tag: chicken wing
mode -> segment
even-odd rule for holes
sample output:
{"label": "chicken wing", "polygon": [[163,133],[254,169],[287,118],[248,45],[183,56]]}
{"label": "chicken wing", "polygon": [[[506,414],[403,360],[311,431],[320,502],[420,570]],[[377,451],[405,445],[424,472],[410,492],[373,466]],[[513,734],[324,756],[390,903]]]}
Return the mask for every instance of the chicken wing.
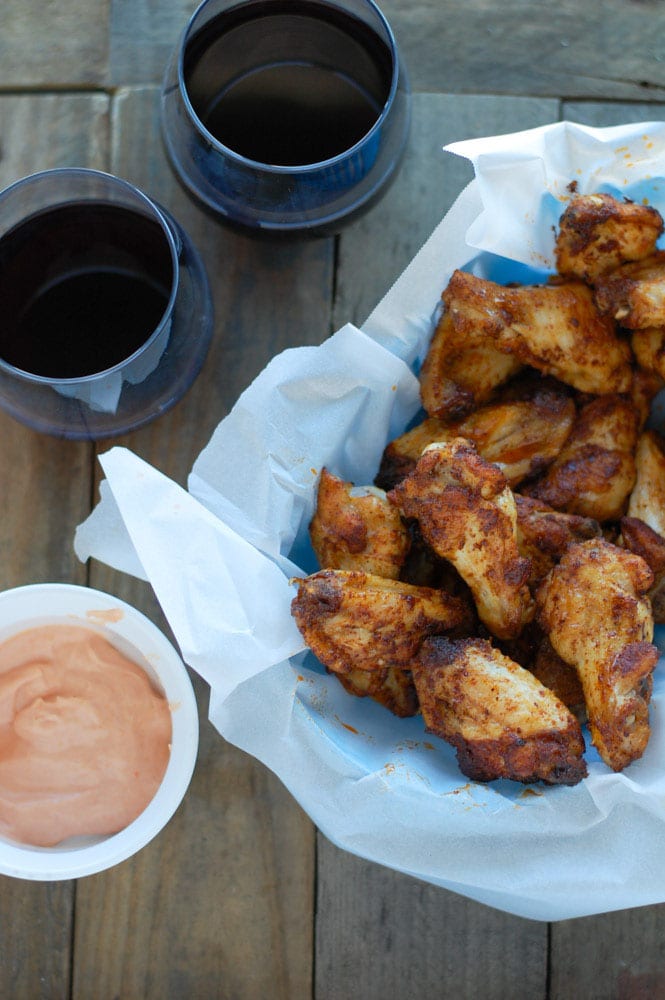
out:
{"label": "chicken wing", "polygon": [[647,328],[634,330],[631,337],[631,347],[639,365],[647,371],[657,374],[661,380],[665,378],[665,327],[645,327]]}
{"label": "chicken wing", "polygon": [[459,418],[489,399],[495,388],[509,379],[521,366],[519,361],[505,352],[500,351],[486,332],[485,326],[453,305],[447,307],[437,325],[419,376],[422,404],[428,415],[448,420]]}
{"label": "chicken wing", "polygon": [[498,350],[581,391],[596,394],[629,391],[632,379],[630,346],[618,337],[613,320],[600,314],[594,303],[593,290],[580,281],[513,287],[502,286],[461,271],[455,271],[444,294],[444,301],[455,323],[462,318],[474,331],[474,336],[484,338]]}
{"label": "chicken wing", "polygon": [[368,697],[382,705],[395,715],[402,718],[411,717],[419,713],[420,709],[411,670],[392,667],[373,670],[355,668],[345,673],[337,673],[336,675],[343,687],[351,694],[358,697]]}
{"label": "chicken wing", "polygon": [[581,408],[567,442],[557,458],[541,479],[523,488],[524,494],[542,501],[555,509],[605,522],[617,519],[624,514],[629,496],[634,486],[636,473],[634,454],[638,438],[639,414],[630,400],[618,395],[599,396]]}
{"label": "chicken wing", "polygon": [[398,578],[410,547],[409,533],[398,512],[388,500],[384,492],[373,487],[358,488],[334,475],[324,468],[319,479],[316,510],[310,525],[311,542],[321,568],[357,570],[392,579]]}
{"label": "chicken wing", "polygon": [[533,674],[563,702],[581,723],[586,721],[586,709],[583,689],[577,671],[557,654],[551,644],[548,637],[544,637],[540,644],[533,662],[529,668]]}
{"label": "chicken wing", "polygon": [[625,262],[643,259],[654,252],[657,240],[663,231],[663,220],[659,212],[651,207],[629,201],[621,201],[609,194],[577,195],[570,203],[561,217],[555,247],[557,271],[562,275],[579,278],[591,284],[600,276],[614,269]]}
{"label": "chicken wing", "polygon": [[650,735],[648,708],[652,689],[652,673],[659,655],[653,644],[653,618],[647,592],[654,578],[643,559],[602,539],[573,543],[544,580],[537,594],[537,619],[558,655],[576,668],[583,688],[592,739],[603,761],[616,771],[620,771],[643,754]]}
{"label": "chicken wing", "polygon": [[545,385],[528,399],[486,404],[462,420],[448,424],[436,418],[430,418],[387,445],[382,457],[377,483],[388,490],[413,470],[424,448],[433,443],[447,441],[460,437],[472,441],[482,458],[499,466],[511,488],[544,469],[555,459],[569,434],[575,418],[575,404],[562,387]]}
{"label": "chicken wing", "polygon": [[414,471],[388,494],[389,498],[407,518],[416,518],[426,541],[439,556],[450,561],[470,588],[480,619],[495,636],[507,639],[519,634],[532,612],[531,598],[527,582],[530,568],[529,561],[520,556],[517,540],[517,517],[514,497],[500,469],[480,457],[472,443],[461,437],[449,442],[429,446],[419,460]]}
{"label": "chicken wing", "polygon": [[517,517],[517,533],[518,545],[521,555],[529,559],[531,565],[529,584],[532,590],[559,560],[571,543],[601,536],[601,527],[594,519],[556,510],[539,500],[519,494],[515,494]]}
{"label": "chicken wing", "polygon": [[665,537],[652,529],[648,524],[636,517],[623,517],[620,523],[622,544],[631,552],[643,558],[653,573],[653,582],[648,591],[648,595],[651,602],[653,618],[656,624],[665,624]]}
{"label": "chicken wing", "polygon": [[461,628],[470,629],[475,618],[468,603],[443,591],[414,586],[356,571],[322,570],[296,582],[299,588],[291,606],[292,614],[307,644],[325,667],[336,673],[347,673],[353,670],[380,670],[392,668],[408,668],[425,636]]}
{"label": "chicken wing", "polygon": [[595,282],[595,302],[601,313],[614,319],[623,327],[631,330],[665,326],[665,251],[658,251],[643,260],[624,264],[612,272],[601,277]]}
{"label": "chicken wing", "polygon": [[[639,415],[639,425],[640,431],[644,428],[651,415],[653,401],[658,394],[665,386],[665,379],[655,370],[642,367],[638,364],[634,371],[632,385],[628,394]],[[640,332],[635,332],[633,342],[635,336]]]}
{"label": "chicken wing", "polygon": [[541,780],[550,784],[575,784],[587,775],[583,755],[585,747],[579,722],[557,697],[528,671],[511,660],[485,640],[473,639],[452,641],[442,636],[425,640],[412,669],[423,718],[428,730],[455,747],[461,772],[474,781],[490,781],[501,777],[527,783]]}
{"label": "chicken wing", "polygon": [[627,517],[639,518],[661,536],[665,537],[665,439],[654,430],[647,430],[640,435],[635,455],[636,475],[634,486],[628,502]]}

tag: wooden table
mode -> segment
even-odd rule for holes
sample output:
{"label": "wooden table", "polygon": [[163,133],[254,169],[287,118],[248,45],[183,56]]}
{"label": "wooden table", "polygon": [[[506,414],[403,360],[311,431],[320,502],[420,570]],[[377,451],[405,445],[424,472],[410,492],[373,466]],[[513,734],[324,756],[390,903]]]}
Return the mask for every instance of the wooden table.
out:
{"label": "wooden table", "polygon": [[[81,565],[72,551],[73,532],[96,501],[100,451],[121,442],[182,485],[193,460],[239,394],[275,353],[288,346],[319,343],[347,320],[360,324],[424,240],[471,174],[466,163],[441,153],[442,144],[459,138],[517,130],[566,118],[597,125],[662,118],[665,95],[665,6],[655,0],[504,0],[384,0],[402,47],[415,94],[411,145],[400,178],[383,203],[337,238],[283,245],[257,243],[219,227],[191,204],[170,175],[158,138],[157,97],[163,65],[194,3],[185,0],[4,0],[0,17],[0,186],[45,167],[83,165],[109,170],[134,182],[173,210],[202,250],[214,290],[217,318],[213,348],[196,386],[170,414],[122,440],[94,446],[45,438],[0,415],[0,587],[43,581],[88,583],[136,604],[168,631],[149,586],[97,564]],[[178,813],[162,834],[135,858],[108,872],[76,882],[38,884],[0,879],[0,996],[16,1000],[182,998],[390,1000],[394,998],[639,998],[665,997],[665,905],[546,925],[510,916],[342,853],[325,840],[266,767],[225,743],[207,721],[207,692],[195,678],[201,714],[201,747],[193,783]]]}

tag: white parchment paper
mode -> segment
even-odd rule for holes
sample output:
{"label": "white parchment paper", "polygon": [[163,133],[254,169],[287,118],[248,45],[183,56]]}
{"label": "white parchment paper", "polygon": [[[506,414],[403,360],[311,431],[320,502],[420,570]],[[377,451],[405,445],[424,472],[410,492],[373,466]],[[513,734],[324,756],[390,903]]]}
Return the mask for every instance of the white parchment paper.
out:
{"label": "white parchment paper", "polygon": [[295,348],[276,357],[240,398],[194,463],[185,491],[128,450],[115,448],[100,456],[105,475],[100,503],[76,532],[75,547],[81,560],[92,556],[150,581],[186,660],[211,685],[210,719],[221,734],[272,768],[326,836],[344,849],[504,910],[533,919],[554,920],[665,901],[665,770],[664,665],[657,669],[652,707],[653,734],[644,757],[617,776],[588,749],[589,777],[575,788],[526,787],[512,782],[470,783],[460,775],[451,748],[425,733],[421,718],[399,720],[374,702],[349,696],[306,650],[290,615],[291,577],[316,569],[307,535],[322,465],[360,485],[372,482],[384,447],[419,412],[417,369],[427,347],[440,295],[454,267],[467,266],[503,281],[552,267],[553,231],[574,181],[578,191],[604,190],[649,201],[665,213],[665,124],[651,123],[595,130],[567,122],[526,132],[454,144],[448,151],[472,159],[477,176],[361,329],[346,325],[320,347]]}

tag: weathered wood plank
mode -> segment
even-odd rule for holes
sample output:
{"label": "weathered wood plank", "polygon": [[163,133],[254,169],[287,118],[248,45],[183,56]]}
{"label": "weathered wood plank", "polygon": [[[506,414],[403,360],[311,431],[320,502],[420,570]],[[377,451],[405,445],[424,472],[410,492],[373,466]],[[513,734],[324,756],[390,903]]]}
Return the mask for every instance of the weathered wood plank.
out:
{"label": "weathered wood plank", "polygon": [[124,85],[161,82],[168,61],[193,11],[198,5],[196,0],[172,0],[166,3],[155,0],[113,0],[111,7],[109,72],[110,84]]}
{"label": "weathered wood plank", "polygon": [[[225,744],[207,721],[205,684],[197,683],[201,717],[201,749],[192,787],[176,816],[158,839],[129,864],[78,884],[74,995],[85,999],[95,989],[99,995],[131,997],[196,996],[281,997],[285,1000],[308,996],[311,992],[315,837],[309,820],[268,770],[245,754]],[[289,244],[255,242],[223,228],[193,205],[166,168],[158,136],[156,88],[124,89],[118,96],[113,117],[114,171],[136,183],[163,204],[181,221],[203,254],[214,291],[217,318],[214,343],[199,380],[173,411],[121,441],[182,485],[196,455],[249,380],[284,346],[322,341],[329,332],[333,253],[332,240]],[[135,603],[160,623],[154,596],[141,585],[100,565],[91,566],[91,583]]]}
{"label": "weathered wood plank", "polygon": [[381,5],[396,32],[415,90],[442,92],[538,95],[542,96],[647,101],[662,100],[665,87],[665,62],[661,39],[665,22],[665,8],[655,0],[637,3],[626,0],[562,0],[554,5],[546,0],[510,0],[498,4],[490,0],[468,0],[463,5],[455,0],[420,0],[409,5],[402,0],[383,0]]}
{"label": "weathered wood plank", "polygon": [[[89,445],[60,441],[36,434],[0,413],[0,508],[4,512],[0,524],[0,589],[43,581],[86,583],[86,570],[76,559],[71,545],[74,529],[89,508],[92,472],[92,450]],[[0,995],[25,1000],[58,1000],[69,996],[74,883],[30,883],[2,877],[0,881]],[[27,95],[0,98],[0,187],[4,187],[19,177],[44,168],[76,164],[108,168],[107,99],[94,95],[61,97]]]}
{"label": "weathered wood plank", "polygon": [[319,835],[319,878],[317,887],[316,1000],[394,1000],[420,997],[441,1000],[505,1000],[510,997],[533,1000],[545,997],[547,970],[547,925],[507,915],[343,853]]}
{"label": "weathered wood plank", "polygon": [[412,128],[406,155],[400,173],[382,201],[341,235],[337,275],[334,321],[336,328],[348,321],[361,325],[422,245],[473,174],[472,166],[465,160],[442,151],[442,147],[449,142],[477,136],[511,132],[557,120],[560,105],[555,100],[433,94],[414,94]]}
{"label": "weathered wood plank", "polygon": [[98,86],[106,83],[109,45],[109,17],[111,0],[62,0],[45,3],[41,0],[2,0],[2,28],[0,32],[0,86],[6,89],[23,87],[28,88],[38,87],[60,89],[65,86]]}
{"label": "weathered wood plank", "polygon": [[[493,94],[650,101],[662,100],[665,90],[665,58],[661,41],[665,20],[663,5],[655,0],[637,3],[626,0],[564,0],[554,5],[544,0],[511,0],[499,4],[488,0],[418,0],[412,4],[399,0],[382,0],[381,6],[395,31],[413,89],[424,92]],[[153,0],[114,0],[112,7],[110,76],[113,83],[160,82],[166,61],[195,5],[194,0],[177,0],[160,4]]]}

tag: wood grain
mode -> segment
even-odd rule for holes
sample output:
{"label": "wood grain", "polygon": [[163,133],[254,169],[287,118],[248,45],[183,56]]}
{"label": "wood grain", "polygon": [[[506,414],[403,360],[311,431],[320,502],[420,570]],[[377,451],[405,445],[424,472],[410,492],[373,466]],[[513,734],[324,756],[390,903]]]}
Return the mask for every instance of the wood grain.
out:
{"label": "wood grain", "polygon": [[661,101],[665,90],[665,65],[661,41],[665,18],[665,8],[656,0],[633,2],[626,0],[560,0],[555,5],[544,0],[508,0],[499,4],[489,0],[421,0],[407,5],[401,0],[382,0],[381,6],[395,30],[414,89],[447,93],[524,94],[528,95],[612,100]]}
{"label": "wood grain", "polygon": [[112,0],[2,0],[2,28],[0,32],[0,83],[3,88],[36,87],[59,89],[65,86],[100,86],[106,82],[108,62],[108,21]]}
{"label": "wood grain", "polygon": [[319,835],[319,878],[317,887],[316,1000],[352,1000],[414,998],[436,998],[440,1000],[503,1000],[512,997],[531,1000],[545,996],[547,971],[547,925],[510,916],[341,852]]}
{"label": "wood grain", "polygon": [[[0,522],[0,589],[43,581],[86,583],[86,569],[74,556],[72,544],[73,531],[90,507],[93,453],[90,445],[43,437],[0,413],[0,509],[4,512]],[[23,1000],[58,1000],[69,996],[74,886],[73,882],[29,883],[0,876],[0,995]],[[78,164],[108,169],[108,100],[100,95],[23,95],[0,97],[0,186],[4,187],[21,176],[50,167]]]}
{"label": "wood grain", "polygon": [[[83,999],[96,987],[103,996],[141,997],[188,996],[194,997],[293,998],[308,996],[311,989],[315,834],[311,823],[273,775],[247,755],[225,744],[207,720],[207,688],[196,680],[201,722],[200,754],[192,786],[178,813],[156,841],[126,865],[78,884],[73,996]],[[205,259],[214,295],[216,316],[214,343],[201,375],[188,394],[173,410],[148,427],[99,447],[124,444],[184,486],[192,461],[247,383],[277,351],[297,343],[319,343],[329,332],[332,295],[332,240],[288,244],[257,242],[228,231],[198,209],[182,191],[164,163],[157,122],[158,90],[153,87],[123,89],[113,109],[113,171],[137,184],[171,211],[192,237]],[[91,567],[91,582],[141,607],[168,632],[149,588],[96,564]]]}

